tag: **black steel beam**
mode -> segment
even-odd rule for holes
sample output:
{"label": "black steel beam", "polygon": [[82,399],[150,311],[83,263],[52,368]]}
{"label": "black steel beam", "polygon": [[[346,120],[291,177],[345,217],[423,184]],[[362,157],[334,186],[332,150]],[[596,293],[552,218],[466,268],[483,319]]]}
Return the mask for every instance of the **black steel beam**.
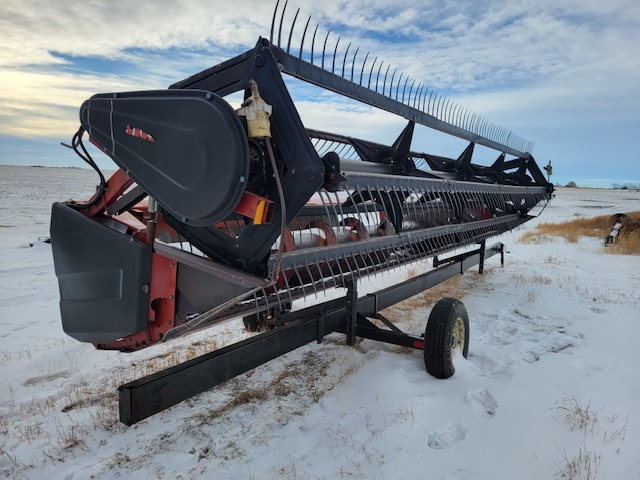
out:
{"label": "black steel beam", "polygon": [[387,330],[380,328],[374,324],[365,317],[359,314],[356,332],[358,337],[370,339],[382,342],[411,348],[420,349],[424,348],[424,338],[393,330]]}
{"label": "black steel beam", "polygon": [[[317,317],[304,320],[302,316],[298,321],[223,348],[154,374],[139,379],[119,387],[119,409],[120,421],[127,425],[131,425],[265,363],[311,342],[317,339],[318,334]],[[342,322],[342,316],[334,314],[326,314],[323,320],[323,330],[325,334],[335,331]]]}
{"label": "black steel beam", "polygon": [[439,119],[434,116],[408,105],[355,83],[329,71],[288,54],[277,47],[271,45],[270,49],[277,58],[282,67],[282,71],[297,78],[356,100],[401,116],[407,119],[442,132],[482,145],[495,150],[523,158],[530,158],[531,154],[506,143],[500,143],[468,130]]}
{"label": "black steel beam", "polygon": [[348,178],[344,186],[353,187],[383,185],[388,188],[396,188],[415,189],[419,191],[429,191],[453,193],[462,192],[493,193],[523,195],[538,195],[550,198],[548,184],[520,186],[512,185],[483,183],[467,181],[452,181],[445,183],[440,179],[427,178],[412,176],[388,175],[364,172],[356,172],[346,171],[342,173]]}

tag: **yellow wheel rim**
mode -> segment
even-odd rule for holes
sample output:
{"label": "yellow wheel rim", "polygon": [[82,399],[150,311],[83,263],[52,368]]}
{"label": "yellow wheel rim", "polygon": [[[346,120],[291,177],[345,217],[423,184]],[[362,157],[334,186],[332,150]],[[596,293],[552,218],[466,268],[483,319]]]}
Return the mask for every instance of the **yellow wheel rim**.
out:
{"label": "yellow wheel rim", "polygon": [[453,329],[452,350],[458,349],[462,352],[464,352],[465,342],[465,328],[464,321],[461,317],[457,317],[455,321]]}

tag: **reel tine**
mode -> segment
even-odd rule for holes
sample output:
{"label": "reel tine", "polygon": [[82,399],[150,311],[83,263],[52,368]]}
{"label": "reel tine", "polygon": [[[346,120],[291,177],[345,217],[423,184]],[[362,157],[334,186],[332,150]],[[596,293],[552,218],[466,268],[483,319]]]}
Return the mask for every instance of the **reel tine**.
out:
{"label": "reel tine", "polygon": [[347,144],[343,143],[344,144],[339,144],[339,150],[336,151],[336,152],[340,157],[342,153],[342,152],[349,147]]}
{"label": "reel tine", "polygon": [[362,86],[363,75],[365,66],[370,52],[367,52],[367,53],[363,62],[360,74],[360,78],[359,85]]}
{"label": "reel tine", "polygon": [[324,142],[323,143],[316,146],[316,149],[319,153],[319,155],[321,151],[322,152],[325,147],[326,144],[327,146],[328,140],[324,139],[318,141]]}
{"label": "reel tine", "polygon": [[339,258],[336,253],[334,259],[334,263],[340,273],[340,277],[343,281],[344,280],[345,274],[340,264],[341,263]]}
{"label": "reel tine", "polygon": [[326,287],[325,288],[326,282],[323,273],[323,267],[328,263],[325,257],[324,263],[320,262],[317,266],[317,270],[320,276],[320,278],[322,285],[323,292],[324,292]]}
{"label": "reel tine", "polygon": [[340,40],[341,40],[341,36],[339,36],[335,45],[332,63],[332,68],[331,73],[335,73],[335,62],[338,48]]}
{"label": "reel tine", "polygon": [[[330,201],[328,192],[327,191],[323,189],[318,192],[322,204],[325,210],[326,215],[328,220],[332,218],[333,218],[329,212],[327,205],[324,199],[324,195],[325,193]],[[334,212],[335,214],[335,209]]]}
{"label": "reel tine", "polygon": [[354,273],[352,267],[352,263],[357,263],[357,261],[352,254],[347,257],[346,255],[342,258],[345,260],[345,264],[349,274],[350,278],[354,278]]}
{"label": "reel tine", "polygon": [[367,88],[370,89],[371,85],[371,81],[373,73],[373,70],[378,59],[378,57],[375,57],[374,61],[373,61],[371,69],[369,73],[368,83]]}
{"label": "reel tine", "polygon": [[382,60],[379,65],[379,66],[376,78],[375,91],[377,94],[378,90],[378,86],[381,69],[384,63]]}
{"label": "reel tine", "polygon": [[[427,108],[427,112],[428,114],[433,116],[431,109],[431,100],[434,92],[433,88],[429,96],[428,101]],[[436,96],[437,98],[437,93]]]}
{"label": "reel tine", "polygon": [[431,254],[433,254],[437,252],[437,243],[433,237],[429,237],[427,241],[430,251]]}
{"label": "reel tine", "polygon": [[344,220],[345,216],[342,206],[342,203],[341,203],[337,194],[337,192],[334,192],[334,196],[336,201],[335,203],[336,205],[337,203],[340,214],[339,213],[341,219]]}
{"label": "reel tine", "polygon": [[421,82],[416,90],[416,93],[414,97],[413,106],[415,108],[419,109],[420,104],[420,100],[422,92],[422,90],[424,87]]}
{"label": "reel tine", "polygon": [[386,83],[387,77],[390,67],[390,65],[388,65],[386,70],[384,78],[383,83],[382,95],[385,95],[386,87]]}
{"label": "reel tine", "polygon": [[356,58],[359,51],[359,47],[357,47],[352,60],[351,69],[351,74],[350,81],[353,82],[355,65],[356,61]]}
{"label": "reel tine", "polygon": [[292,269],[298,280],[298,284],[301,288],[303,297],[307,296],[304,283],[300,275],[299,271],[299,267],[298,265],[294,265]]}
{"label": "reel tine", "polygon": [[289,301],[289,305],[292,306],[293,304],[293,299],[291,293],[291,287],[288,280],[288,276],[286,274],[284,277],[284,281],[286,292],[288,296]]}
{"label": "reel tine", "polygon": [[319,27],[319,26],[317,23],[315,28],[312,39],[311,51],[310,56],[310,61],[311,65],[314,65],[313,60],[314,62],[314,50],[316,34]]}
{"label": "reel tine", "polygon": [[401,72],[399,77],[398,82],[396,86],[396,91],[395,100],[398,100],[400,84],[402,80],[402,78],[404,74],[404,72]]}
{"label": "reel tine", "polygon": [[308,261],[305,261],[305,267],[310,280],[311,285],[316,299],[318,298],[317,292],[315,284],[316,283],[313,276],[308,264]]}
{"label": "reel tine", "polygon": [[267,312],[269,309],[270,311],[268,296],[265,290],[263,289],[261,289],[262,296],[263,296]]}
{"label": "reel tine", "polygon": [[325,257],[324,260],[329,270],[330,276],[330,278],[335,278],[336,276],[335,272],[334,271],[335,260],[330,260],[329,258]]}
{"label": "reel tine", "polygon": [[466,129],[466,125],[467,117],[469,113],[469,111],[466,107],[462,107],[461,109],[460,118],[460,127],[464,129]]}
{"label": "reel tine", "polygon": [[[407,99],[407,104],[410,105],[411,105],[411,96],[413,89],[415,85],[416,80],[414,79],[411,84]],[[403,91],[403,103],[404,101],[404,89]],[[405,84],[405,90],[406,88],[406,82]]]}
{"label": "reel tine", "polygon": [[256,312],[256,315],[259,315],[259,300],[256,292],[254,292],[253,295],[254,304]]}
{"label": "reel tine", "polygon": [[392,93],[394,82],[395,75],[397,70],[397,69],[398,68],[394,69],[390,82],[390,84],[389,95],[386,95],[390,98],[392,98]]}
{"label": "reel tine", "polygon": [[325,55],[327,43],[331,30],[329,30],[326,35],[325,38],[324,42],[323,47],[321,62],[321,67],[324,71],[325,67]]}
{"label": "reel tine", "polygon": [[485,137],[487,136],[487,128],[489,123],[488,120],[484,119],[483,122],[481,129],[481,135]]}
{"label": "reel tine", "polygon": [[489,139],[494,140],[495,136],[496,124],[492,123],[491,122],[488,136]]}
{"label": "reel tine", "polygon": [[[405,97],[406,89],[408,82],[409,78],[408,75],[405,79],[405,82],[403,86],[403,89],[401,102],[404,103],[405,101]],[[409,95],[410,97],[410,92]]]}
{"label": "reel tine", "polygon": [[278,8],[280,0],[277,0],[276,3],[273,13],[270,34],[270,38],[269,40],[271,44],[273,44],[274,34],[275,22]]}
{"label": "reel tine", "polygon": [[443,117],[447,123],[451,123],[450,117],[450,113],[451,105],[452,102],[450,98],[446,98],[446,100],[443,105]]}
{"label": "reel tine", "polygon": [[279,290],[276,290],[275,293],[275,298],[277,302],[278,309],[281,311],[285,310],[283,308],[283,307],[280,294],[279,295]]}
{"label": "reel tine", "polygon": [[458,126],[460,117],[460,107],[461,106],[454,102],[453,107],[453,118],[452,123],[456,126]]}
{"label": "reel tine", "polygon": [[346,49],[343,59],[342,74],[341,73],[342,78],[345,78],[345,73],[346,61],[349,50],[351,46],[351,42],[350,41]]}
{"label": "reel tine", "polygon": [[281,14],[279,29],[278,34],[278,41],[277,46],[281,48],[281,40],[283,23],[284,17],[288,3],[288,0],[286,0]]}
{"label": "reel tine", "polygon": [[305,25],[305,26],[302,37],[300,46],[298,58],[302,60],[303,51],[305,39],[307,31],[311,18],[311,16],[309,16]]}
{"label": "reel tine", "polygon": [[426,113],[429,113],[426,111],[427,95],[429,92],[429,86],[426,86],[426,87],[422,95],[422,97],[419,101],[419,106],[421,101],[422,106],[421,106],[420,110]]}
{"label": "reel tine", "polygon": [[300,9],[298,8],[295,14],[292,24],[289,34],[288,40],[286,53],[288,54],[290,53],[290,49],[292,37],[296,22]]}

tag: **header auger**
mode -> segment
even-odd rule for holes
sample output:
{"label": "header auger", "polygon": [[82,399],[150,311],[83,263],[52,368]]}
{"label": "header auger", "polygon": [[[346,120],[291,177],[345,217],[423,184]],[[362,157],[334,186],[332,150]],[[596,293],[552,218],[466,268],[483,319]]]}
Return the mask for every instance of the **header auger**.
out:
{"label": "header auger", "polygon": [[[356,54],[338,54],[339,39],[331,56],[315,51],[315,29],[310,55],[303,55],[308,23],[297,55],[291,55],[291,32],[285,49],[281,46],[283,9],[276,42],[261,38],[253,49],[161,90],[98,94],[85,101],[80,110],[81,128],[72,141],[75,151],[98,170],[81,141],[84,134],[120,168],[109,180],[104,179],[89,201],[53,204],[51,232],[56,274],[59,280],[63,329],[68,335],[102,349],[136,350],[227,319],[242,317],[248,329],[268,328],[266,333],[211,354],[194,365],[180,365],[160,377],[143,379],[121,387],[121,421],[130,424],[266,361],[334,331],[344,331],[350,344],[359,336],[424,349],[427,369],[439,378],[452,375],[451,348],[468,349],[468,320],[462,303],[447,298],[433,311],[426,337],[405,334],[381,315],[379,311],[438,283],[502,251],[502,244],[486,246],[486,239],[507,232],[530,219],[529,211],[553,192],[530,153],[532,144],[441,98],[408,78],[389,73],[376,61],[357,64]],[[283,73],[404,118],[407,124],[391,145],[305,127],[283,80]],[[435,270],[366,297],[357,297],[357,280],[372,274],[433,256]],[[468,140],[469,146],[455,159],[412,150],[416,123]],[[336,287],[346,287],[346,297],[301,310],[293,309],[294,300]],[[471,161],[476,143],[497,151],[495,163],[484,167]],[[434,328],[445,328],[446,348],[428,343]],[[443,260],[441,255],[468,245],[472,248]],[[241,104],[233,108],[227,99],[241,91]],[[207,370],[194,386],[194,369]],[[163,401],[145,403],[151,394]],[[376,317],[383,327],[368,320]]]}

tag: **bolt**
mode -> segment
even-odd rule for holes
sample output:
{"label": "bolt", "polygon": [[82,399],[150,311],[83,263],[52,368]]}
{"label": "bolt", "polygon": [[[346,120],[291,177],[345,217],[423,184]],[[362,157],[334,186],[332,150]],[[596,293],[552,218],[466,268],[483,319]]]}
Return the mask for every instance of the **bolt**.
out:
{"label": "bolt", "polygon": [[246,179],[245,176],[240,176],[239,181],[241,182],[239,183],[244,183]]}
{"label": "bolt", "polygon": [[213,98],[213,94],[211,92],[207,92],[205,96],[205,97],[207,100],[211,100]]}

